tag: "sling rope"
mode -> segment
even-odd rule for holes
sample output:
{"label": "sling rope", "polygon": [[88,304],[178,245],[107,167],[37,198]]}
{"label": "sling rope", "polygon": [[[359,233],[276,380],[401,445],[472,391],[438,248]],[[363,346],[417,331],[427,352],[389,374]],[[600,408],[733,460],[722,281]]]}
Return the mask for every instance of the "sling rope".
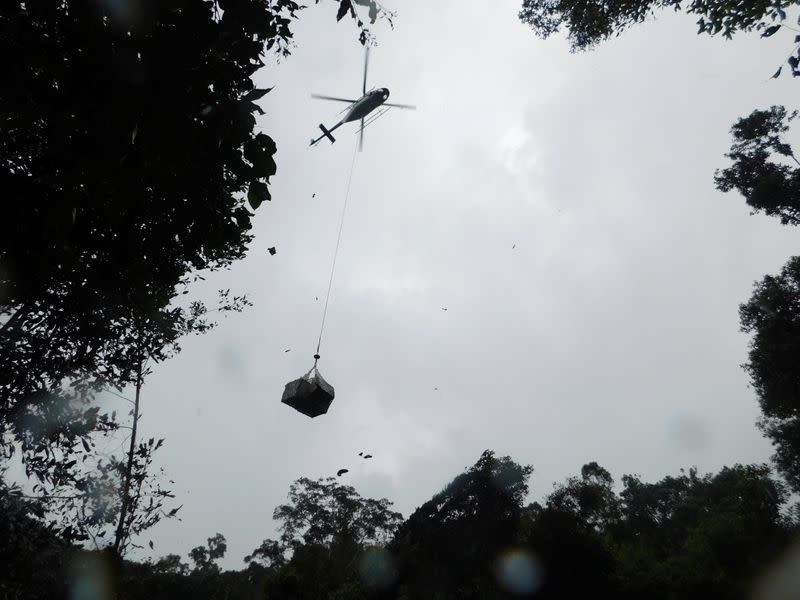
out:
{"label": "sling rope", "polygon": [[332,264],[328,287],[326,296],[316,352],[314,356],[315,362],[315,368],[320,356],[320,349],[325,323],[335,270],[340,245],[347,206],[349,200],[352,180],[357,153],[359,145],[355,144],[348,180],[347,188],[341,214],[339,227],[335,249],[333,256]]}

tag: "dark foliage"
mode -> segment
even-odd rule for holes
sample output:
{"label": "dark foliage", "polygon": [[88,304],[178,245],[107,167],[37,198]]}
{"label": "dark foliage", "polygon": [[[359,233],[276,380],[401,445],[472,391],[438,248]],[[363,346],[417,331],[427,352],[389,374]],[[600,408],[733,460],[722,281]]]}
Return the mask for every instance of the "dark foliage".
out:
{"label": "dark foliage", "polygon": [[650,484],[633,475],[624,476],[619,494],[609,472],[594,462],[583,466],[581,473],[558,486],[541,502],[524,506],[531,469],[489,451],[401,524],[389,501],[362,498],[351,488],[329,480],[300,479],[293,484],[288,503],[275,510],[283,534],[280,541],[266,540],[244,559],[248,566],[240,571],[221,571],[217,562],[226,554],[226,539],[219,533],[189,553],[192,567],[173,554],[152,563],[115,563],[104,553],[74,553],[34,520],[11,510],[0,526],[13,517],[20,532],[12,540],[20,559],[7,552],[16,568],[0,574],[0,590],[11,590],[12,575],[29,559],[51,569],[46,578],[15,580],[38,594],[25,597],[56,597],[62,586],[75,586],[86,573],[104,573],[122,600],[191,598],[199,600],[429,598],[577,598],[586,596],[624,598],[745,600],[755,579],[777,561],[799,529],[785,488],[773,478],[769,468],[761,465],[727,467],[715,474],[701,476],[694,470]]}
{"label": "dark foliage", "polygon": [[475,465],[453,480],[446,488],[416,510],[401,527],[390,548],[400,564],[400,593],[408,597],[469,597],[480,590],[488,591],[494,589],[494,564],[500,554],[515,544],[520,526],[522,503],[528,492],[528,481],[533,468],[520,466],[507,457],[497,458],[492,451],[485,451]]}
{"label": "dark foliage", "polygon": [[70,550],[69,546],[39,520],[44,515],[44,508],[39,504],[24,498],[19,489],[10,487],[0,478],[0,570],[0,598],[27,598],[33,600],[43,600],[62,597],[65,593],[64,578],[64,564]]}
{"label": "dark foliage", "polygon": [[753,211],[779,217],[782,224],[800,225],[800,165],[785,137],[790,122],[798,116],[798,111],[789,112],[782,106],[774,106],[767,110],[757,110],[747,117],[739,119],[732,128],[734,141],[730,151],[726,156],[733,161],[733,165],[717,173],[715,179],[718,189],[724,192],[735,190],[742,194]]}
{"label": "dark foliage", "polygon": [[774,34],[786,17],[785,9],[798,4],[797,0],[749,0],[745,2],[731,2],[727,0],[524,0],[519,16],[521,20],[533,28],[537,35],[545,38],[557,32],[563,27],[567,29],[572,50],[586,50],[613,36],[618,35],[631,26],[640,23],[653,16],[657,9],[670,9],[700,16],[698,22],[699,32],[712,35],[721,34],[728,38],[740,31],[759,30],[766,38]]}
{"label": "dark foliage", "polygon": [[792,257],[777,276],[768,275],[755,284],[753,294],[748,302],[740,306],[740,319],[742,331],[753,334],[746,369],[750,376],[752,385],[758,397],[763,416],[760,425],[776,448],[775,460],[779,469],[796,490],[800,490],[800,363],[798,359],[800,355],[800,257]]}
{"label": "dark foliage", "polygon": [[228,2],[221,14],[217,4],[196,1],[142,2],[129,11],[87,0],[14,2],[3,4],[2,51],[26,60],[13,61],[0,97],[4,121],[0,152],[2,185],[9,201],[0,231],[2,310],[11,317],[2,327],[3,378],[0,382],[0,408],[5,419],[35,391],[56,389],[64,380],[127,380],[135,362],[115,343],[133,331],[149,336],[151,344],[168,346],[177,333],[171,305],[193,270],[222,268],[245,254],[253,210],[267,197],[266,182],[275,172],[275,145],[266,135],[253,133],[257,108],[253,101],[268,90],[255,90],[250,77],[262,64],[263,47],[270,40],[288,42],[288,18],[295,10],[292,2],[269,3],[262,0]]}

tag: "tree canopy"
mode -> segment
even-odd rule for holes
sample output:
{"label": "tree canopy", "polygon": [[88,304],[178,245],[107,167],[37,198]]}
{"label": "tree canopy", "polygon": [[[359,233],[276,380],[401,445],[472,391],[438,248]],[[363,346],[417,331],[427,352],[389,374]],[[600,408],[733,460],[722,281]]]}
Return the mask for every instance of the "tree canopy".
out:
{"label": "tree canopy", "polygon": [[501,552],[514,545],[520,525],[522,504],[528,493],[528,482],[533,470],[531,466],[521,466],[508,457],[496,457],[494,452],[486,450],[476,463],[454,479],[441,491],[417,509],[401,527],[390,548],[396,556],[400,566],[400,592],[408,597],[469,597],[469,590],[489,590],[494,588],[494,564]]}
{"label": "tree canopy", "polygon": [[[217,564],[227,550],[225,537],[218,533],[188,553],[192,568],[174,553],[150,563],[123,562],[117,585],[120,598],[129,600],[189,598],[204,600],[298,599],[457,598],[471,599],[612,597],[622,598],[746,600],[754,582],[774,564],[798,533],[798,515],[786,490],[766,465],[735,465],[704,476],[693,469],[649,483],[634,475],[624,475],[618,488],[608,470],[591,461],[538,502],[526,504],[531,469],[488,451],[404,521],[387,500],[364,499],[350,486],[331,480],[298,479],[290,488],[288,502],[275,510],[282,540],[266,540],[245,558],[246,569],[226,572]],[[44,543],[42,557],[56,572],[41,581],[42,598],[54,597],[63,571],[64,545],[40,534],[34,521],[17,518],[19,549]],[[12,589],[7,574],[0,571],[0,590]]]}
{"label": "tree canopy", "polygon": [[643,22],[654,15],[656,10],[669,9],[699,16],[697,23],[700,32],[712,35],[721,34],[728,38],[741,31],[761,31],[764,36],[772,36],[787,17],[786,8],[798,4],[797,0],[750,0],[746,2],[731,2],[727,0],[619,0],[610,2],[605,0],[523,0],[523,6],[519,14],[520,19],[529,26],[542,38],[546,38],[566,27],[572,50],[586,50],[609,38],[620,34],[631,26]]}
{"label": "tree canopy", "polygon": [[732,128],[733,142],[730,152],[726,156],[733,161],[732,165],[718,172],[715,177],[717,188],[724,192],[735,190],[745,197],[747,204],[755,211],[779,217],[782,224],[800,225],[800,164],[786,138],[790,123],[799,115],[797,111],[788,112],[784,106],[774,106],[767,110],[756,110],[747,117],[739,119]]}
{"label": "tree canopy", "polygon": [[779,468],[796,490],[800,490],[800,365],[797,360],[800,355],[800,257],[792,257],[778,275],[768,275],[754,285],[753,293],[749,301],[740,306],[740,319],[742,331],[753,334],[746,368],[759,401],[763,416],[761,426],[776,448],[775,460]]}

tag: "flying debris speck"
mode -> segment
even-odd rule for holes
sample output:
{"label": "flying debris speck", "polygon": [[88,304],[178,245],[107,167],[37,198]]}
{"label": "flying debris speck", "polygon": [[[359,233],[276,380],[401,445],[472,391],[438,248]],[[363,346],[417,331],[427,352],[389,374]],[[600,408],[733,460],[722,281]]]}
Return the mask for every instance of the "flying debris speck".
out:
{"label": "flying debris speck", "polygon": [[288,349],[284,350],[284,353],[287,353],[291,351],[291,349]]}
{"label": "flying debris speck", "polygon": [[362,457],[365,459],[369,459],[373,457],[371,454],[366,454]]}
{"label": "flying debris speck", "polygon": [[275,247],[271,247],[267,249],[270,255],[275,255],[276,253],[276,249]]}
{"label": "flying debris speck", "polygon": [[442,308],[441,310],[446,312],[448,309],[446,307],[442,307]]}
{"label": "flying debris speck", "polygon": [[512,249],[515,249],[516,248],[516,244],[515,243],[512,245]]}
{"label": "flying debris speck", "polygon": [[349,469],[344,468],[337,471],[337,476],[340,476],[344,474],[349,472]]}
{"label": "flying debris speck", "polygon": [[316,194],[314,192],[312,195],[312,198],[315,198]]}

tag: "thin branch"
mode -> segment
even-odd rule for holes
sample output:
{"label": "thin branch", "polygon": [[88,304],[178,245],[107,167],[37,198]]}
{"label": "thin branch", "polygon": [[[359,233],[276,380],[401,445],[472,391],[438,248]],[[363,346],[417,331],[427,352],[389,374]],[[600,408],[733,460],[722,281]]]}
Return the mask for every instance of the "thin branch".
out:
{"label": "thin branch", "polygon": [[129,398],[125,397],[118,393],[117,393],[112,390],[107,388],[103,388],[103,390],[107,392],[132,404],[136,404],[131,400]]}

